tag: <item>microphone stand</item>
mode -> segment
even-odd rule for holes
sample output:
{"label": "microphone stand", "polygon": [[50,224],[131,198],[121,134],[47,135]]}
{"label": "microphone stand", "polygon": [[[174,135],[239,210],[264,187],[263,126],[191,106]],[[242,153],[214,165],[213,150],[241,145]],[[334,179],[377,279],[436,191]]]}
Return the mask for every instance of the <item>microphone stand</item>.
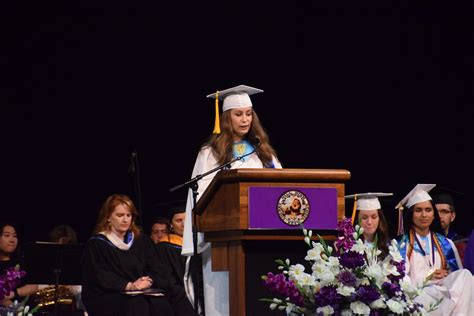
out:
{"label": "microphone stand", "polygon": [[141,195],[140,178],[139,172],[138,157],[137,151],[138,150],[134,149],[131,156],[128,171],[133,177],[133,182],[134,190],[136,195],[137,203],[138,217],[137,222],[141,227],[142,225],[142,199]]}
{"label": "microphone stand", "polygon": [[[223,169],[230,168],[231,164],[244,158],[256,152],[258,147],[257,145],[252,151],[244,155],[235,158],[230,161],[208,171],[202,174],[198,175],[184,183],[180,184],[169,189],[170,193],[180,189],[184,187],[188,187],[192,189],[193,201],[192,213],[193,213],[192,225],[193,243],[193,257],[197,259],[197,241],[198,237],[197,233],[197,216],[195,208],[197,203],[198,189],[199,188],[198,181],[204,177],[214,172],[219,171]],[[198,292],[196,289],[200,281],[196,277],[195,282],[193,279],[194,289],[194,309],[197,315],[199,315],[198,310]],[[191,264],[190,266],[190,272],[191,270]]]}

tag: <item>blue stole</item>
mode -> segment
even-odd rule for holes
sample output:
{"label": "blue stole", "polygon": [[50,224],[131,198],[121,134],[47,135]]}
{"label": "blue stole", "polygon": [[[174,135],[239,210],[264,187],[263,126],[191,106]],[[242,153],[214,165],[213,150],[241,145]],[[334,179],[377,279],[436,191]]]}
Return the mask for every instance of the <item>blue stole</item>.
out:
{"label": "blue stole", "polygon": [[[234,142],[233,147],[233,158],[237,158],[250,153],[255,150],[255,148],[249,141],[245,140],[237,142]],[[268,168],[275,168],[273,160],[271,164]],[[241,160],[245,161],[250,157],[248,156],[241,159]],[[266,166],[263,167],[267,168]]]}
{"label": "blue stole", "polygon": [[[446,260],[448,270],[452,272],[460,269],[457,263],[454,251],[451,246],[446,237],[442,234],[436,233],[431,232],[431,234],[435,234],[439,242],[444,255]],[[401,238],[398,243],[399,247],[399,251],[403,258],[408,261],[408,258],[406,258],[407,252],[407,248],[410,243],[409,237],[409,233],[405,233]],[[420,253],[422,253],[415,241],[413,251]],[[405,246],[401,247],[401,245],[403,242]],[[437,247],[434,247],[436,252]]]}
{"label": "blue stole", "polygon": [[[246,140],[242,140],[244,141],[234,142],[233,147],[233,156],[234,158],[238,158],[242,156],[250,153],[255,149],[253,145],[249,142]],[[248,158],[248,157],[248,156],[241,159],[245,162]]]}

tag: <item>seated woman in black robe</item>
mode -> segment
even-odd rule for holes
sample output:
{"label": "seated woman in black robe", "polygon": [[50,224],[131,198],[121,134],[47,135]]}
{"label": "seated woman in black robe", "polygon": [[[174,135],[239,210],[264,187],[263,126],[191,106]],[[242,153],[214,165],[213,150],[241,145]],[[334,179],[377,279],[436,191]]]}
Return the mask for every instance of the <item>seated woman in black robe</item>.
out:
{"label": "seated woman in black robe", "polygon": [[[95,230],[95,234],[88,241],[85,247],[82,265],[83,269],[82,274],[82,299],[87,312],[91,316],[124,315],[122,316],[174,315],[168,302],[168,296],[173,297],[173,287],[169,280],[167,267],[159,261],[150,238],[140,233],[135,223],[137,211],[133,203],[129,197],[124,195],[113,195],[107,198],[100,211]],[[165,296],[156,296],[139,294],[134,295],[140,291],[153,288],[166,289]]]}

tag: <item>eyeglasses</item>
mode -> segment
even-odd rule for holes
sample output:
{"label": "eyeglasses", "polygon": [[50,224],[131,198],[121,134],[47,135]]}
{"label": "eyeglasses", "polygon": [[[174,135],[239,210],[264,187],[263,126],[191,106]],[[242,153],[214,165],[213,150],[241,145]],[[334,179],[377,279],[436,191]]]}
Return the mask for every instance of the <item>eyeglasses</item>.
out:
{"label": "eyeglasses", "polygon": [[437,213],[444,215],[445,215],[453,213],[453,211],[448,209],[442,209],[437,211],[439,212]]}

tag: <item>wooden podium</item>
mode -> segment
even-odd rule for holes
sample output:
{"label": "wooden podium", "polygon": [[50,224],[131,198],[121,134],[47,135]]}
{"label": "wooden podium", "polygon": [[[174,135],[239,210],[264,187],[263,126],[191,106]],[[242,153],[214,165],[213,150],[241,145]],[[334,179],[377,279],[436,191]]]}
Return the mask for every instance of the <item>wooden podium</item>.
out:
{"label": "wooden podium", "polygon": [[[350,174],[349,170],[333,169],[233,169],[220,171],[215,177],[201,197],[196,206],[198,230],[204,233],[206,241],[211,242],[212,266],[213,271],[229,271],[229,303],[231,316],[242,315],[254,315],[246,294],[248,279],[246,275],[248,261],[246,257],[252,247],[252,243],[263,241],[269,243],[282,243],[288,241],[303,241],[303,235],[300,229],[251,229],[249,225],[249,188],[260,187],[309,188],[334,188],[337,192],[337,220],[343,219],[345,213],[344,192],[344,183],[350,179]],[[329,237],[333,235],[332,229],[319,232]]]}

